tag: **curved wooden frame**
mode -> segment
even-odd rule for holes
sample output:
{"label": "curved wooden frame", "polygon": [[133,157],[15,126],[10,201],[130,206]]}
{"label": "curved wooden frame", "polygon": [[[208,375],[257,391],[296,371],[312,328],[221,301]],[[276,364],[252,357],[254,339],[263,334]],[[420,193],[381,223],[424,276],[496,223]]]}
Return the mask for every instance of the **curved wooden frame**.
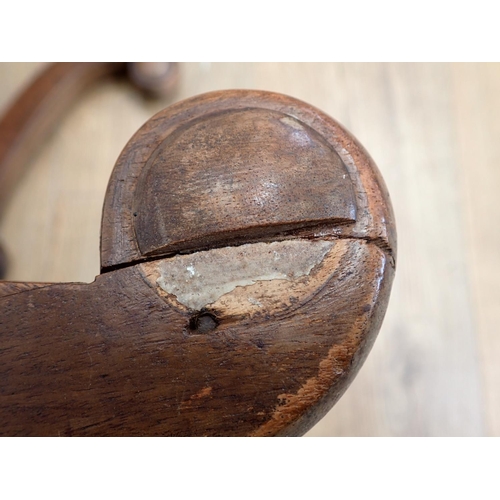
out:
{"label": "curved wooden frame", "polygon": [[[0,283],[0,433],[7,435],[231,435],[300,435],[317,422],[334,404],[353,380],[374,342],[386,310],[395,267],[396,236],[394,218],[385,186],[373,161],[355,139],[333,119],[309,105],[292,98],[273,93],[241,90],[214,92],[183,101],[157,114],[137,132],[122,152],[110,179],[103,212],[101,253],[103,273],[91,284]],[[144,255],[139,249],[134,221],[134,208],[144,166],[157,148],[165,147],[164,138],[178,127],[187,126],[201,116],[255,108],[276,111],[294,120],[321,135],[341,159],[340,174],[349,176],[355,200],[349,221],[333,216],[318,225],[291,228],[279,234],[266,232],[264,221],[260,237],[255,231],[249,241],[218,242],[193,250],[207,250],[207,258],[223,248],[229,259],[242,258],[242,244],[256,267],[266,258],[269,241],[286,242],[291,252],[311,251],[311,265],[297,274],[251,279],[201,307],[194,308],[163,286],[163,263],[185,266],[182,255]],[[351,199],[346,186],[341,193],[332,193],[332,203]],[[279,170],[284,164],[278,153],[276,163],[259,167]],[[275,151],[293,144],[266,144]],[[18,127],[20,140],[29,128]],[[215,267],[212,271],[224,280],[224,273]],[[163,205],[168,213],[168,198]]]}

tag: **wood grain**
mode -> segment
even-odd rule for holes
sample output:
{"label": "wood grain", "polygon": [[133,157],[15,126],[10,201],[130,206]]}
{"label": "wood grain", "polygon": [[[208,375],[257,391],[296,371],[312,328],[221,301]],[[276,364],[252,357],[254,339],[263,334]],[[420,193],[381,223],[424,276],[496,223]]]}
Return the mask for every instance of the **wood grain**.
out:
{"label": "wood grain", "polygon": [[[500,382],[497,359],[500,351],[497,340],[500,260],[497,225],[493,222],[499,210],[497,195],[500,180],[496,174],[500,148],[497,140],[500,108],[496,90],[500,82],[500,65],[382,64],[210,64],[183,64],[178,99],[221,88],[255,88],[287,93],[317,106],[343,123],[359,138],[376,161],[391,192],[399,229],[399,262],[391,302],[381,333],[360,374],[336,406],[309,434],[320,435],[500,435],[497,389]],[[11,201],[0,223],[0,235],[7,244],[11,265],[8,278],[37,281],[91,281],[99,271],[99,225],[104,193],[113,164],[127,140],[144,121],[172,101],[144,102],[125,85],[107,84],[89,93],[46,144]],[[5,64],[0,65],[0,106],[4,105],[39,66]]]}
{"label": "wood grain", "polygon": [[[240,90],[209,93],[183,101],[152,117],[129,142],[114,168],[106,194],[102,230],[103,273],[91,284],[73,284],[3,283],[0,304],[0,433],[4,435],[85,435],[248,436],[301,435],[325,415],[352,382],[372,346],[384,317],[394,274],[396,233],[389,199],[377,169],[357,141],[336,122],[305,103],[280,94]],[[18,124],[15,105],[2,124]],[[40,78],[29,89],[38,95],[46,83]],[[19,107],[24,112],[29,107],[22,96]],[[4,148],[7,159],[11,150],[7,139]],[[13,160],[5,171],[18,169]],[[174,253],[180,250],[193,252],[187,256]],[[20,141],[10,142],[19,150]]]}
{"label": "wood grain", "polygon": [[343,393],[362,364],[374,341],[384,314],[393,272],[384,253],[374,245],[358,240],[345,242],[341,259],[329,278],[305,304],[298,304],[281,312],[237,320],[219,315],[217,327],[209,331],[201,331],[190,323],[191,312],[173,308],[144,280],[136,266],[104,274],[91,284],[58,284],[11,294],[1,299],[0,321],[2,360],[0,367],[0,435],[70,435],[177,436],[300,435],[321,417]]}
{"label": "wood grain", "polygon": [[[101,264],[103,269],[174,250],[186,250],[195,240],[198,251],[217,242],[217,238],[249,241],[257,235],[260,242],[266,235],[271,238],[290,232],[307,236],[313,233],[362,238],[384,247],[394,260],[396,255],[396,238],[394,218],[385,184],[374,162],[356,139],[331,118],[316,108],[290,97],[275,93],[235,90],[208,93],[182,101],[157,114],[134,135],[122,152],[112,173],[106,196],[102,219]],[[252,135],[262,141],[248,141],[245,165],[249,167],[250,175],[241,161],[242,141],[235,129],[233,114],[238,113],[238,122],[248,127],[258,110],[260,128],[266,123],[265,134],[253,130]],[[303,129],[299,135],[306,145],[297,145],[297,136],[282,133],[283,122],[276,126],[277,116]],[[226,145],[221,140],[221,124],[233,131]],[[198,130],[187,142],[178,146],[177,140],[193,128]],[[220,129],[214,139],[211,126],[196,127],[203,121],[214,122],[213,129]],[[255,203],[255,196],[269,196],[264,208]],[[190,149],[197,162],[186,162],[183,151]],[[245,122],[241,117],[244,111],[253,117]],[[280,148],[283,143],[292,154],[285,154]],[[263,186],[263,182],[275,186],[271,192]],[[307,165],[314,165],[318,172],[313,175]],[[193,195],[193,185],[199,188]],[[179,217],[186,210],[187,216]]]}
{"label": "wood grain", "polygon": [[[134,202],[135,228],[142,255],[156,255],[181,249],[198,248],[221,241],[236,240],[243,237],[247,242],[251,234],[273,238],[279,233],[324,224],[346,224],[356,221],[356,205],[354,191],[346,168],[339,157],[318,133],[285,114],[259,108],[256,101],[253,109],[225,111],[196,121],[190,115],[190,123],[170,132],[153,158],[147,162],[141,184],[136,190]],[[279,164],[279,168],[270,170],[269,165]]]}
{"label": "wood grain", "polygon": [[482,394],[484,409],[484,424],[489,433],[496,436],[500,436],[500,400],[498,393],[500,378],[500,367],[498,361],[500,346],[499,326],[500,322],[500,226],[495,222],[500,212],[498,195],[500,186],[500,144],[498,140],[500,136],[500,98],[498,91],[500,80],[500,64],[459,64],[452,67],[453,89],[452,95],[457,123],[456,135],[458,175],[460,182],[460,190],[457,194],[463,202],[461,213],[464,222],[464,239],[469,272],[467,283],[472,304],[477,335],[477,347],[473,354],[477,356],[482,384]]}

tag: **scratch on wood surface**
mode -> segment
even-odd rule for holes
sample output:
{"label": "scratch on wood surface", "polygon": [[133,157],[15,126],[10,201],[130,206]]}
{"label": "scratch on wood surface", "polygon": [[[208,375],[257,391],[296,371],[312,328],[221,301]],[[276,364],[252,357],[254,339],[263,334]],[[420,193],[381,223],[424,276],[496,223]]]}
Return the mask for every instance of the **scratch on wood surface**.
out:
{"label": "scratch on wood surface", "polygon": [[205,387],[195,394],[190,397],[187,401],[182,401],[178,408],[181,410],[183,410],[197,404],[198,401],[202,399],[210,396],[212,392],[212,387],[208,386],[210,387]]}
{"label": "scratch on wood surface", "polygon": [[352,346],[346,347],[346,344],[334,346],[330,349],[327,357],[320,362],[319,367],[318,375],[307,380],[305,384],[300,388],[296,394],[290,394],[286,393],[278,395],[278,402],[270,419],[253,433],[254,436],[267,436],[275,434],[287,424],[292,424],[295,419],[319,400],[331,386],[333,382],[341,376],[344,371],[348,371],[351,358],[356,348],[355,342],[352,342]]}

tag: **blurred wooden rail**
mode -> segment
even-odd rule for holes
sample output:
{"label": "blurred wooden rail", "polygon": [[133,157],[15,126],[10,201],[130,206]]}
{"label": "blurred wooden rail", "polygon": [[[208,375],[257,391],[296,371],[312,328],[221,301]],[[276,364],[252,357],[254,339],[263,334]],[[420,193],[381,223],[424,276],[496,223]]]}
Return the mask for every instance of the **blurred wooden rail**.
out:
{"label": "blurred wooden rail", "polygon": [[[500,435],[500,282],[500,131],[500,64],[192,64],[181,65],[182,81],[174,100],[211,90],[227,88],[257,88],[285,93],[306,101],[326,111],[352,131],[375,159],[389,187],[397,217],[399,241],[397,274],[386,319],[371,355],[350,389],[332,411],[308,435],[458,436],[473,435]],[[72,111],[34,161],[0,219],[0,235],[12,257],[9,279],[37,281],[91,281],[99,271],[99,238],[101,210],[108,178],[119,152],[141,124],[171,101],[147,102],[125,83],[110,81],[91,91]],[[0,65],[0,112],[41,65],[4,63]]]}

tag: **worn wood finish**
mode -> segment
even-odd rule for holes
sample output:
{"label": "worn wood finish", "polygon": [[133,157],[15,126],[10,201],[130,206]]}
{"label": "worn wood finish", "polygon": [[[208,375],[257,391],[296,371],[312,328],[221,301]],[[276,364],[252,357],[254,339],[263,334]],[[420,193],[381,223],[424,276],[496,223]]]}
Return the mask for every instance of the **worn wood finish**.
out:
{"label": "worn wood finish", "polygon": [[[319,135],[286,114],[255,107],[243,110],[233,110],[191,121],[171,131],[146,164],[134,197],[135,230],[142,255],[156,255],[174,251],[208,246],[227,241],[249,240],[252,236],[261,239],[265,234],[273,240],[280,233],[321,224],[348,223],[356,221],[356,205],[349,175],[340,158]],[[169,122],[165,119],[164,128],[169,129]]]}
{"label": "worn wood finish", "polygon": [[191,314],[174,309],[142,278],[136,266],[102,275],[91,285],[53,285],[33,291],[14,294],[2,299],[0,324],[2,352],[0,402],[0,428],[3,435],[256,435],[301,434],[319,419],[343,393],[362,363],[372,344],[383,316],[393,270],[378,247],[355,239],[346,249],[331,277],[309,302],[291,313],[286,310],[269,318],[255,318],[233,322],[219,316],[220,324],[213,330],[200,333],[190,325]]}
{"label": "worn wood finish", "polygon": [[[93,284],[3,285],[0,321],[3,384],[0,390],[0,422],[4,435],[301,435],[326,413],[350,384],[373,344],[386,309],[395,266],[395,230],[389,201],[378,171],[359,144],[334,121],[311,106],[287,97],[263,92],[228,91],[193,98],[157,115],[136,134],[120,157],[108,187],[103,219],[103,273]],[[169,199],[185,217],[176,198],[163,199],[161,179],[179,164],[170,157],[164,131],[198,113],[211,115],[218,107],[230,121],[219,123],[215,112],[215,127],[198,130],[197,138],[210,161],[198,158],[209,191],[219,181],[230,186],[222,190],[238,200],[236,216],[228,222],[229,212],[198,235],[189,226],[179,233],[169,216]],[[193,260],[206,251],[207,258],[233,259],[246,248],[241,267],[258,269],[265,259],[287,257],[287,252],[311,250],[311,258],[294,266],[298,271],[272,277],[247,276],[249,283],[221,293],[217,299],[195,305],[170,291],[164,265],[178,262],[181,270],[189,256],[170,254],[180,249],[193,252]],[[276,212],[253,222],[244,190],[233,186],[246,179],[238,169],[229,183],[220,162],[214,152],[220,145],[212,133],[235,135],[231,109],[244,116],[238,123],[264,129],[271,140],[257,142],[254,149],[245,144],[249,164],[256,165],[254,157],[267,160],[257,169],[264,183],[278,177],[287,199],[269,202]],[[293,154],[311,170],[310,184],[317,184],[324,203],[318,203],[310,186],[295,182],[293,166],[286,153],[304,139],[312,150]],[[207,195],[201,197],[200,226],[207,214],[217,214],[225,209]],[[276,110],[301,137],[276,137]],[[135,224],[140,210],[153,215],[153,239],[146,223]],[[223,144],[228,158],[235,158],[241,139]],[[220,283],[233,280],[231,266],[220,265]],[[317,166],[321,173],[329,157],[334,170],[322,176],[311,175]],[[192,188],[191,183],[175,183],[179,199]],[[151,152],[155,152],[154,175],[149,177]],[[254,109],[271,109],[256,121]],[[186,214],[193,214],[194,200],[186,203]],[[180,163],[193,175],[196,165]],[[189,264],[186,270],[196,277],[195,264]],[[148,191],[158,178],[158,190]],[[179,241],[188,241],[190,246],[178,246]],[[248,196],[254,200],[251,182]],[[243,227],[236,227],[239,214]],[[318,134],[323,142],[318,151]]]}
{"label": "worn wood finish", "polygon": [[32,290],[46,286],[50,286],[50,283],[23,282],[0,281],[0,297],[3,297],[20,293],[25,291]]}
{"label": "worn wood finish", "polygon": [[[389,188],[398,223],[398,264],[385,320],[370,355],[346,393],[325,417],[307,433],[311,436],[439,436],[500,435],[499,360],[500,280],[500,227],[495,221],[500,208],[498,193],[500,189],[500,127],[500,64],[276,63],[183,63],[176,100],[218,89],[235,88],[264,89],[291,95],[319,107],[353,132],[374,158]],[[61,123],[58,133],[48,140],[13,195],[0,222],[0,235],[6,243],[10,263],[8,279],[44,281],[92,281],[99,272],[99,227],[105,190],[113,165],[127,141],[143,123],[173,100],[145,101],[125,82],[108,81],[91,89]],[[42,65],[31,63],[0,63],[0,112]]]}
{"label": "worn wood finish", "polygon": [[[101,264],[104,269],[174,250],[188,249],[195,238],[198,250],[217,242],[217,237],[247,241],[255,234],[259,241],[269,233],[274,237],[289,230],[302,235],[323,234],[363,238],[378,242],[392,254],[396,251],[394,218],[385,185],[374,163],[359,143],[337,123],[318,109],[290,97],[267,92],[249,91],[222,91],[195,97],[178,103],[159,113],[141,128],[127,145],[118,160],[109,184],[103,212],[101,247]],[[256,116],[264,117],[266,141],[262,132],[254,131],[255,143],[246,143],[249,171],[255,170],[251,176],[243,167],[241,137],[233,122],[235,112],[246,137],[250,134],[249,128],[257,127]],[[201,167],[197,175],[194,163],[184,157],[182,136],[193,134],[193,129],[200,134],[191,138],[191,148]],[[233,143],[224,143],[220,136],[221,121],[230,127]],[[270,129],[279,139],[278,145],[286,145],[287,153],[282,153],[271,138]],[[197,126],[207,119],[214,120],[214,128]],[[298,164],[292,171],[290,165],[293,154]],[[325,173],[329,161],[334,172]],[[232,162],[236,165],[229,171],[224,167]],[[253,110],[242,120],[243,110]],[[228,159],[217,157],[223,149]],[[285,127],[292,128],[292,132],[282,132]],[[301,161],[311,169],[299,167]],[[240,227],[236,228],[236,216],[240,221]],[[221,177],[226,183],[219,187]],[[323,174],[316,176],[316,168]],[[270,198],[262,204],[262,197]],[[307,226],[318,226],[308,231]],[[293,129],[290,123],[302,129]],[[173,197],[174,187],[178,190]]]}

